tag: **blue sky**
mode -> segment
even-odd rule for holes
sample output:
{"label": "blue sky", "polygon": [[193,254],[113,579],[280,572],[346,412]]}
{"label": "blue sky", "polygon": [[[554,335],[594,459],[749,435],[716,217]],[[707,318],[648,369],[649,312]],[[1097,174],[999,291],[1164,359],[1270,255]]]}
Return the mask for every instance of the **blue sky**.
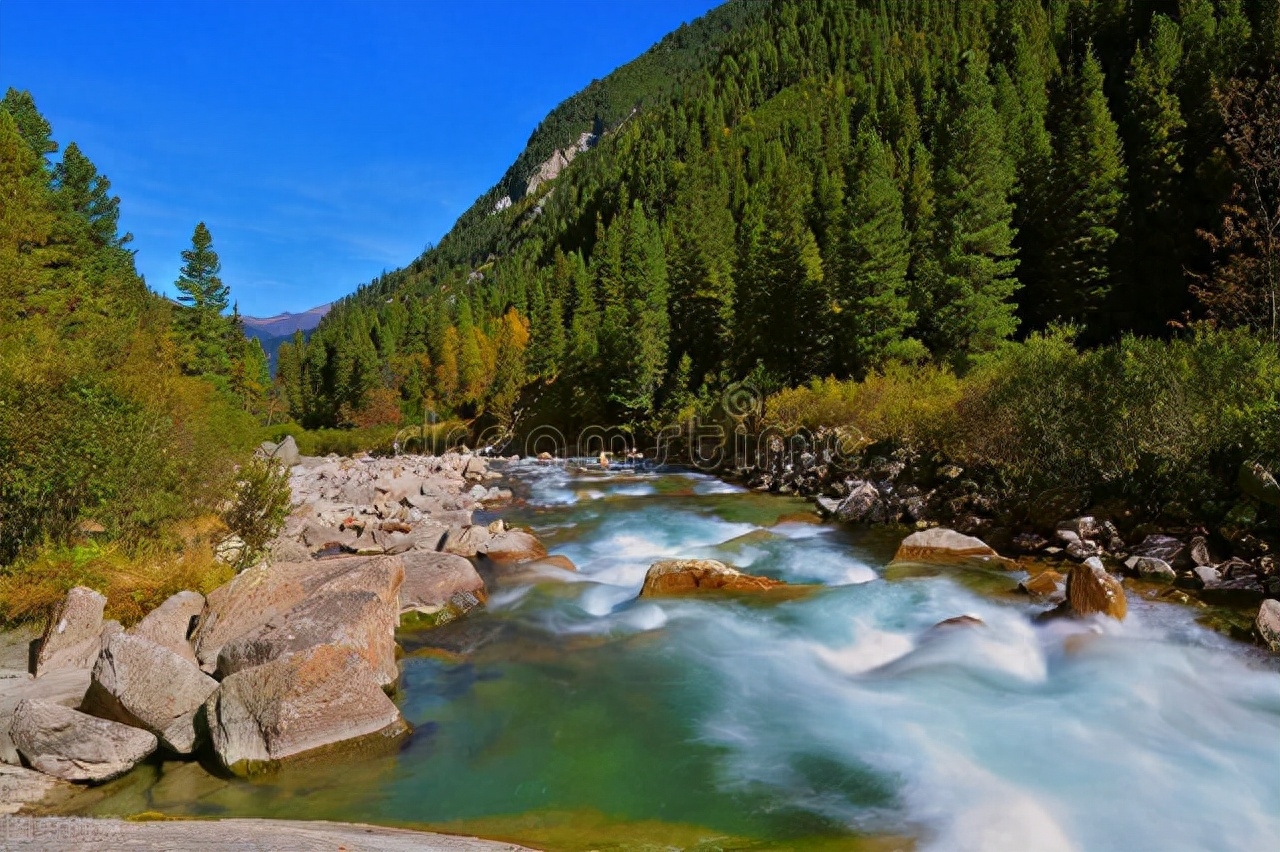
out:
{"label": "blue sky", "polygon": [[581,0],[441,2],[247,2],[79,2],[0,0],[0,87],[29,88],[60,144],[77,141],[122,198],[122,227],[133,233],[138,267],[154,290],[169,291],[197,220],[207,222],[223,264],[223,278],[248,316],[302,310],[344,295],[385,270],[406,264],[445,233],[459,214],[503,175],[543,116],[560,101],[643,51],[669,31],[719,5],[713,0]]}

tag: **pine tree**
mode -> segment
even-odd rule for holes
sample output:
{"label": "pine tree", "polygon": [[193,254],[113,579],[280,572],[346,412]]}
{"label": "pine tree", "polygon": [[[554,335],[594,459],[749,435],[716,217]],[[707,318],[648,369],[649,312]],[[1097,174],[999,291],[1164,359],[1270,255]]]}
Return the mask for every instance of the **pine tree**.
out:
{"label": "pine tree", "polygon": [[1071,98],[1062,123],[1058,176],[1057,233],[1046,270],[1048,285],[1038,308],[1042,321],[1063,320],[1099,327],[1097,314],[1106,305],[1112,283],[1112,250],[1118,236],[1119,219],[1124,199],[1125,169],[1117,126],[1112,118],[1103,89],[1104,75],[1093,49],[1088,47],[1080,70],[1071,83]]}
{"label": "pine tree", "polygon": [[0,105],[13,118],[18,133],[32,152],[36,154],[42,167],[48,169],[47,155],[58,151],[58,144],[51,139],[52,129],[49,123],[38,110],[29,91],[24,90],[20,91],[11,87],[7,91]]}
{"label": "pine tree", "polygon": [[937,354],[958,355],[987,351],[1014,333],[1017,326],[1012,298],[1020,285],[1013,275],[1018,261],[1014,258],[1011,195],[1015,180],[1014,169],[1006,153],[1000,122],[993,106],[993,93],[982,62],[973,58],[964,65],[958,87],[945,109],[936,180],[936,268],[929,283],[931,310],[924,316],[929,342]]}
{"label": "pine tree", "polygon": [[893,156],[869,123],[864,121],[856,142],[849,183],[849,191],[834,244],[831,277],[832,293],[837,312],[832,348],[835,368],[843,375],[862,375],[891,355],[904,353],[904,332],[916,319],[909,309],[906,292],[906,277],[910,255],[909,237],[904,226],[902,196],[893,175]]}
{"label": "pine tree", "polygon": [[184,350],[184,367],[189,373],[211,376],[228,376],[230,369],[230,359],[225,343],[229,321],[223,314],[229,306],[229,289],[219,278],[221,266],[217,253],[212,249],[212,237],[204,223],[200,221],[194,230],[191,248],[180,253],[185,262],[174,285],[179,292],[178,301],[183,306],[177,317]]}
{"label": "pine tree", "polygon": [[132,240],[132,234],[118,235],[120,197],[110,195],[110,182],[105,176],[98,174],[96,167],[80,150],[76,143],[72,141],[65,149],[62,160],[55,166],[53,178],[59,199],[86,222],[90,237],[100,246],[122,246]]}

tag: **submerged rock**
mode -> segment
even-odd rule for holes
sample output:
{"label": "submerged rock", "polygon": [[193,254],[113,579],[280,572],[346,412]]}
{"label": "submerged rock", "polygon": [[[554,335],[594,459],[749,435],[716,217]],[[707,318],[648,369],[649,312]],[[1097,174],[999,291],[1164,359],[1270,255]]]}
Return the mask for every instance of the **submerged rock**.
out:
{"label": "submerged rock", "polygon": [[963,561],[976,559],[997,561],[1005,565],[1012,562],[1002,557],[992,548],[980,539],[945,528],[938,527],[910,534],[901,544],[894,557],[894,562],[938,562]]}
{"label": "submerged rock", "polygon": [[42,638],[34,672],[37,677],[51,670],[66,668],[90,669],[101,650],[101,638],[106,597],[89,588],[77,586],[70,591],[51,616]]}
{"label": "submerged rock", "polygon": [[648,569],[639,597],[660,596],[710,590],[735,591],[765,591],[787,585],[779,580],[744,574],[716,560],[691,559],[687,560],[667,560],[656,562]]}
{"label": "submerged rock", "polygon": [[40,772],[69,781],[101,782],[123,775],[158,748],[157,738],[149,732],[112,721],[98,718],[61,705],[25,699],[18,705],[10,729],[12,740],[25,761]]}
{"label": "submerged rock", "polygon": [[213,748],[220,762],[231,771],[245,775],[261,765],[346,740],[374,734],[399,735],[408,729],[398,710],[383,691],[360,656],[347,648],[321,646],[232,674],[225,679],[205,704]]}
{"label": "submerged rock", "polygon": [[1086,616],[1098,613],[1107,615],[1118,620],[1123,620],[1127,613],[1127,601],[1121,582],[1108,573],[1100,559],[1091,558],[1080,564],[1073,565],[1067,577],[1066,588],[1066,604],[1071,613],[1077,616]]}

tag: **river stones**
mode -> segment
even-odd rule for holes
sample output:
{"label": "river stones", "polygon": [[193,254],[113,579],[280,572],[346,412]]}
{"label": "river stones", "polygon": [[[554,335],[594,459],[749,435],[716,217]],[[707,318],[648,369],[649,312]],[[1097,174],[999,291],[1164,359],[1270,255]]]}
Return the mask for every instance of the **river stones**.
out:
{"label": "river stones", "polygon": [[90,715],[56,704],[24,699],[17,707],[10,729],[10,736],[25,761],[38,771],[64,780],[84,782],[102,782],[122,775],[157,749],[158,739],[147,731]]}
{"label": "river stones", "polygon": [[1034,598],[1045,600],[1058,599],[1064,594],[1065,582],[1065,577],[1057,571],[1052,569],[1047,569],[1019,583],[1019,589]]}
{"label": "river stones", "polygon": [[739,592],[761,592],[787,585],[780,581],[764,577],[747,575],[716,560],[689,559],[685,560],[666,560],[653,563],[646,574],[639,597],[649,597],[684,594],[712,590]]}
{"label": "river stones", "polygon": [[229,675],[209,698],[205,706],[213,748],[221,764],[237,774],[247,774],[266,764],[331,744],[373,734],[399,735],[408,729],[399,712],[375,680],[365,661],[354,650],[333,646],[320,646]]}
{"label": "river stones", "polygon": [[1102,562],[1095,557],[1073,566],[1067,576],[1066,589],[1066,605],[1070,612],[1078,617],[1100,613],[1122,621],[1127,613],[1127,601],[1121,582],[1108,573]]}
{"label": "river stones", "polygon": [[101,636],[106,597],[86,587],[77,586],[70,591],[49,619],[41,641],[34,672],[37,677],[51,670],[66,668],[88,668],[92,666],[101,648]]}
{"label": "river stones", "polygon": [[990,561],[1012,566],[1012,561],[1002,557],[992,548],[980,539],[962,534],[950,529],[939,527],[913,533],[903,540],[894,557],[893,562],[961,562],[973,560]]}
{"label": "river stones", "polygon": [[1262,602],[1256,621],[1256,625],[1259,635],[1272,652],[1280,654],[1280,600],[1269,599]]}
{"label": "river stones", "polygon": [[191,591],[181,591],[170,597],[127,632],[146,639],[170,650],[187,660],[199,665],[190,637],[205,607],[204,595]]}
{"label": "river stones", "polygon": [[392,685],[398,678],[394,632],[399,620],[398,598],[394,605],[368,590],[331,590],[313,595],[286,612],[272,618],[264,624],[224,645],[218,656],[217,671],[223,677],[322,645],[352,650],[367,665],[379,686]]}
{"label": "river stones", "polygon": [[196,718],[197,712],[218,685],[192,662],[166,648],[139,636],[122,633],[110,637],[94,667],[91,682],[82,708],[94,715],[146,730],[155,735],[164,747],[178,754],[190,754],[199,746],[201,737]]}

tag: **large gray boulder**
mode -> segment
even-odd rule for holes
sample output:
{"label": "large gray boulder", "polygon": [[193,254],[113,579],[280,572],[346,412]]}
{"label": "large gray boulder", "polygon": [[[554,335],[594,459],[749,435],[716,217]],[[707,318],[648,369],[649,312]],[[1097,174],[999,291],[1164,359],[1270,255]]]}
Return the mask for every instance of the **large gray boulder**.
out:
{"label": "large gray boulder", "polygon": [[404,556],[405,580],[400,589],[400,608],[402,613],[414,611],[431,616],[447,609],[457,610],[454,615],[460,615],[484,602],[488,598],[484,581],[469,560],[455,554],[414,551]]}
{"label": "large gray boulder", "polygon": [[389,606],[397,606],[399,586],[403,579],[403,565],[399,557],[350,557],[338,559],[256,566],[241,573],[229,583],[209,593],[206,609],[194,637],[197,657],[206,673],[217,669],[218,654],[225,644],[258,628],[291,609],[310,595],[320,591],[360,590],[373,592]]}
{"label": "large gray boulder", "polygon": [[213,748],[221,764],[239,774],[249,773],[265,764],[345,740],[375,734],[398,735],[408,729],[399,712],[375,680],[365,661],[353,650],[332,646],[320,646],[229,675],[205,704]]}
{"label": "large gray boulder", "polygon": [[373,674],[379,686],[392,685],[397,679],[395,631],[399,620],[398,600],[391,605],[372,591],[358,590],[320,592],[301,602],[297,606],[223,646],[218,657],[217,671],[223,677],[322,645],[348,649],[358,654]]}
{"label": "large gray boulder", "polygon": [[1139,556],[1131,556],[1125,562],[1126,567],[1134,574],[1145,580],[1156,582],[1174,582],[1178,576],[1171,566],[1163,560],[1155,557]]}
{"label": "large gray boulder", "polygon": [[1268,599],[1262,602],[1256,622],[1258,631],[1263,640],[1273,652],[1280,654],[1280,600]]}
{"label": "large gray boulder", "polygon": [[205,596],[193,591],[183,591],[175,594],[149,613],[128,632],[166,648],[193,663],[198,663],[190,638],[205,607]]}
{"label": "large gray boulder", "polygon": [[100,782],[122,775],[157,749],[157,738],[149,732],[108,720],[97,718],[57,704],[24,700],[17,707],[10,729],[10,736],[25,761],[40,772],[69,781]]}
{"label": "large gray boulder", "polygon": [[505,530],[492,536],[481,552],[492,560],[500,562],[520,562],[540,559],[547,556],[547,551],[540,541],[531,534],[522,530]]}
{"label": "large gray boulder", "polygon": [[71,589],[50,618],[42,638],[34,672],[37,677],[54,669],[91,667],[101,648],[101,636],[106,597],[95,591],[79,586]]}
{"label": "large gray boulder", "polygon": [[10,679],[0,684],[0,762],[7,764],[20,764],[20,758],[9,735],[9,729],[17,705],[24,700],[33,700],[75,708],[80,707],[91,680],[91,669],[56,669],[39,678],[21,679]]}
{"label": "large gray boulder", "polygon": [[836,519],[846,522],[854,522],[862,520],[868,516],[880,501],[880,494],[873,484],[866,482],[855,483],[848,495],[838,505],[835,510]]}
{"label": "large gray boulder", "polygon": [[201,728],[197,723],[197,713],[218,684],[195,665],[169,649],[136,635],[118,634],[109,639],[94,667],[91,684],[85,697],[83,709],[97,716],[144,729],[154,734],[167,749],[179,754],[191,754],[200,744]]}

